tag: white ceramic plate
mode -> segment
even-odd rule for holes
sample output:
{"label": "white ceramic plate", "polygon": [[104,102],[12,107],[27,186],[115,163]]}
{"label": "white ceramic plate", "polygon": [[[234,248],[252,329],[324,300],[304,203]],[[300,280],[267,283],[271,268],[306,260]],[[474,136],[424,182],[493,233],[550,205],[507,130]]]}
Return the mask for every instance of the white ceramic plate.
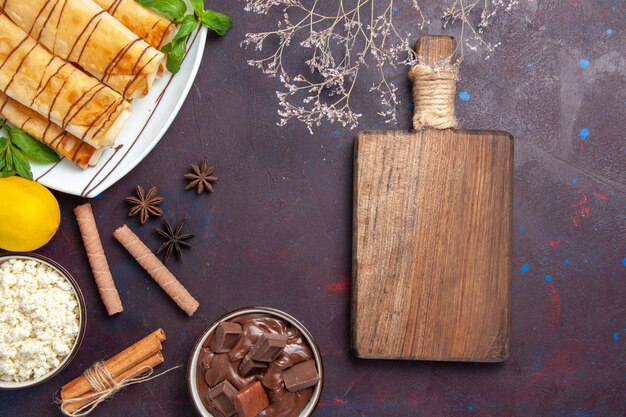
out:
{"label": "white ceramic plate", "polygon": [[115,183],[135,167],[153,148],[163,136],[178,113],[193,83],[201,62],[206,40],[207,29],[203,26],[190,36],[188,49],[180,70],[174,77],[167,71],[162,78],[156,81],[147,96],[132,102],[132,115],[124,125],[118,137],[114,148],[105,150],[96,166],[83,170],[64,158],[57,164],[39,164],[30,162],[34,179],[49,188],[70,194],[91,198],[96,196]]}

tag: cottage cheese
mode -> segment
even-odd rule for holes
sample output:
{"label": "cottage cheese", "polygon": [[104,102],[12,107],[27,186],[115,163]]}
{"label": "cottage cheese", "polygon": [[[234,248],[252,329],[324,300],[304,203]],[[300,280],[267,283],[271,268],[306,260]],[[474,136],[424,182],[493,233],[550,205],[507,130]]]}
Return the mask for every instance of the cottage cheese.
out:
{"label": "cottage cheese", "polygon": [[74,290],[66,278],[49,266],[36,260],[26,259],[11,259],[0,263],[0,380],[18,382],[37,379],[58,367],[65,357],[69,354],[78,335],[80,326],[78,304]]}

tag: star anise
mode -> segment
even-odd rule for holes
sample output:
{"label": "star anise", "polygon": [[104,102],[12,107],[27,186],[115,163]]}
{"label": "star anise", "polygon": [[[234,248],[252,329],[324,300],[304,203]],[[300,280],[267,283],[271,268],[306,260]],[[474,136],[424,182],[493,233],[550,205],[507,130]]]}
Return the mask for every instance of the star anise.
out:
{"label": "star anise", "polygon": [[163,216],[163,211],[158,206],[165,200],[161,197],[156,195],[157,189],[156,185],[150,188],[146,194],[144,190],[140,185],[137,185],[136,190],[136,197],[132,196],[126,197],[125,201],[133,206],[130,210],[128,216],[134,216],[139,214],[141,224],[144,224],[148,219],[150,215],[157,216]]}
{"label": "star anise", "polygon": [[209,166],[205,159],[200,165],[192,164],[190,166],[193,171],[185,175],[185,178],[190,181],[185,190],[196,188],[197,195],[205,191],[213,192],[213,188],[212,183],[218,180],[218,178],[212,175],[215,170],[215,165]]}
{"label": "star anise", "polygon": [[196,235],[193,233],[182,234],[182,230],[186,222],[184,218],[174,230],[166,220],[163,221],[163,229],[154,228],[157,233],[166,240],[157,250],[157,254],[165,251],[164,263],[167,263],[174,252],[178,259],[182,259],[182,248],[191,248],[192,246],[188,243],[184,241]]}

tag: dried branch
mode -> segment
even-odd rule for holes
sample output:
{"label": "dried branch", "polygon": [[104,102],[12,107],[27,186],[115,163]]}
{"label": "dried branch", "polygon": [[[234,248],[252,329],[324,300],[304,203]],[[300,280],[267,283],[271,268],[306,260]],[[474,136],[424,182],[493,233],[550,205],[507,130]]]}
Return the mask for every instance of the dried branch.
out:
{"label": "dried branch", "polygon": [[[388,123],[397,122],[396,113],[399,103],[396,86],[385,75],[387,68],[415,64],[416,57],[408,42],[412,34],[400,34],[394,25],[394,14],[397,10],[394,0],[338,0],[332,1],[313,0],[304,5],[302,0],[246,0],[245,10],[262,15],[274,10],[282,10],[282,16],[274,30],[247,34],[240,46],[251,47],[262,53],[265,45],[271,46],[270,53],[261,58],[249,60],[248,64],[258,68],[269,76],[278,78],[284,88],[276,92],[279,102],[279,125],[284,125],[293,118],[305,124],[310,132],[324,121],[341,124],[353,128],[357,126],[361,114],[356,112],[351,106],[351,95],[357,85],[362,68],[371,66],[376,69],[378,80],[370,87],[370,92],[377,94],[382,108],[378,113]],[[483,41],[482,32],[495,12],[516,0],[453,0],[444,17],[444,26],[461,20],[463,39],[466,26],[471,33],[472,42],[464,42],[472,50],[481,45],[492,51],[495,46]],[[290,46],[307,50],[309,74],[294,73],[293,65],[287,66],[287,51]],[[415,12],[420,30],[428,23],[420,8],[417,0],[412,0],[412,8]],[[478,8],[483,3],[481,21],[475,25],[470,24],[470,14]]]}
{"label": "dried branch", "polygon": [[[485,40],[484,34],[492,19],[500,12],[509,12],[518,4],[518,0],[453,0],[445,12],[443,18],[443,27],[445,28],[457,22],[461,25],[460,44],[461,60],[464,56],[465,48],[466,47],[475,52],[478,48],[484,48],[490,53],[500,46],[500,42],[492,43]],[[479,16],[478,22],[474,23],[473,15]],[[485,59],[489,58],[491,54],[488,54]]]}

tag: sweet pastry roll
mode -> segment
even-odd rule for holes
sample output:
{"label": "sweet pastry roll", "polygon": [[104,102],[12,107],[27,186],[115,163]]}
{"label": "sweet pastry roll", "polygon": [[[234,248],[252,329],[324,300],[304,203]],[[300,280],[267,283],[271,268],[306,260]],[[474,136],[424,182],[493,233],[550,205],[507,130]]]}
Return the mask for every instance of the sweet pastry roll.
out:
{"label": "sweet pastry roll", "polygon": [[134,33],[155,48],[159,49],[170,41],[175,34],[176,25],[152,10],[144,7],[134,0],[96,0],[94,1]]}
{"label": "sweet pastry roll", "polygon": [[128,100],[146,95],[154,82],[165,59],[165,55],[151,46],[113,17],[92,0],[3,0],[2,8],[7,16],[18,26],[55,55],[79,66],[85,71],[123,95]]}
{"label": "sweet pastry roll", "polygon": [[0,92],[0,115],[15,126],[56,150],[59,154],[71,161],[82,168],[95,165],[99,158],[103,149],[98,150],[55,125],[40,114],[24,106]]}
{"label": "sweet pastry roll", "polygon": [[52,54],[11,21],[8,17],[0,14],[0,91],[27,107],[37,112],[76,137],[97,148],[112,146],[123,124],[130,115],[130,104],[117,92],[82,71],[70,63]]}

